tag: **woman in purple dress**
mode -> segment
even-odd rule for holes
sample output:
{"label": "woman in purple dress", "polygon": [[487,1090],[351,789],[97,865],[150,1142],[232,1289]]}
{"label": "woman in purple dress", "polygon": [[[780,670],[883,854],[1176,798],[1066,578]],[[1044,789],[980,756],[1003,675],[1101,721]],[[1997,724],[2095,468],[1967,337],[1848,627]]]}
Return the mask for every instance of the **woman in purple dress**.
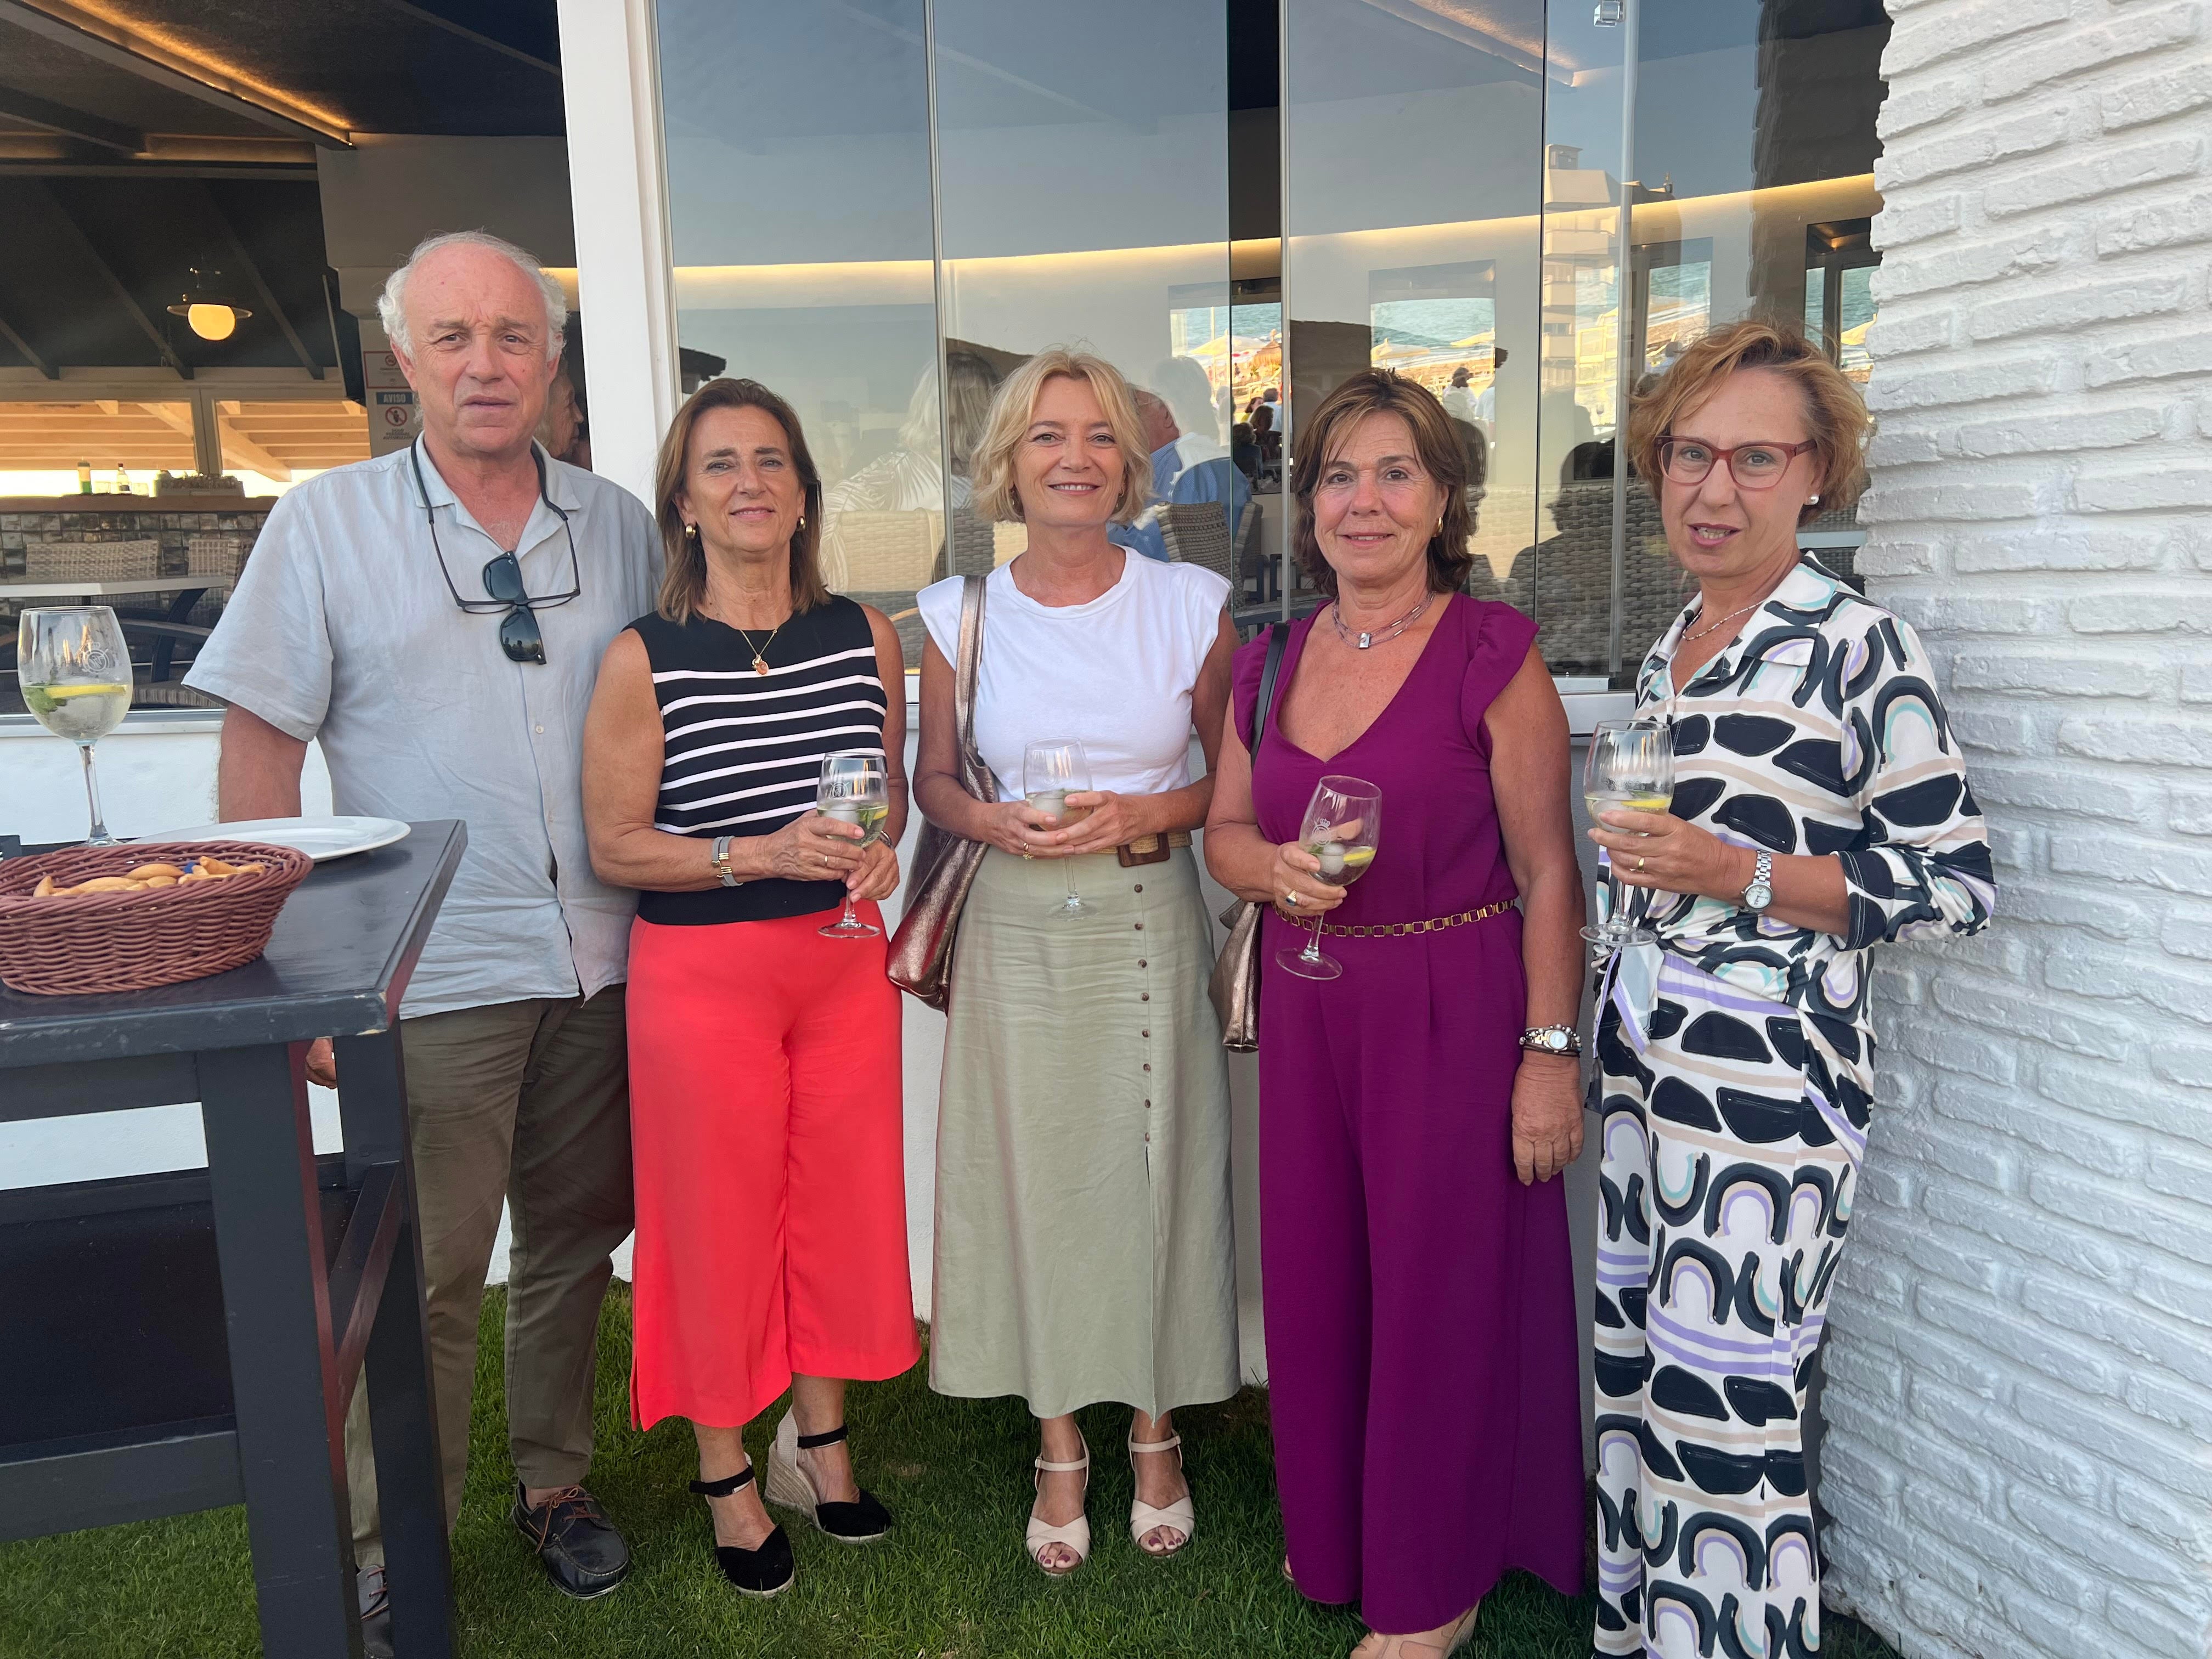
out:
{"label": "woman in purple dress", "polygon": [[[1565,1204],[1559,1175],[1582,1143],[1577,1032],[1583,908],[1570,814],[1568,724],[1526,617],[1457,592],[1470,564],[1463,453],[1437,400],[1418,384],[1379,369],[1353,375],[1302,423],[1291,477],[1299,556],[1331,605],[1291,628],[1257,757],[1247,750],[1267,641],[1242,651],[1204,852],[1214,877],[1241,896],[1272,904],[1263,931],[1260,1040],[1262,1267],[1278,1479],[1292,1577],[1315,1601],[1360,1603],[1370,1633],[1357,1659],[1441,1659],[1471,1639],[1478,1602],[1506,1569],[1525,1567],[1571,1594],[1583,1581],[1583,1515],[1576,1316]],[[1298,842],[1304,809],[1324,774],[1357,774],[1382,794],[1378,854],[1357,887],[1332,885]],[[1342,976],[1317,981],[1276,968],[1276,951],[1304,945],[1317,925]]]}

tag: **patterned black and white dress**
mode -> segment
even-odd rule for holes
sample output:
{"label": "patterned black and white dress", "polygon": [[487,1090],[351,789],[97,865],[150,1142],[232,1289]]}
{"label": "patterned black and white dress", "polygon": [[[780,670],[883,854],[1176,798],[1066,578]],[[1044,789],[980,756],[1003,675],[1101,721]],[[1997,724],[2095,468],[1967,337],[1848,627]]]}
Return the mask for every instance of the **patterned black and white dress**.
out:
{"label": "patterned black and white dress", "polygon": [[1792,573],[1724,651],[1675,694],[1670,665],[1689,613],[1677,619],[1640,670],[1638,711],[1672,715],[1677,776],[1671,811],[1732,843],[1784,854],[1838,854],[1850,890],[1850,931],[1841,937],[1793,927],[1711,897],[1660,895],[1652,921],[1664,947],[1613,964],[1598,1027],[1603,1133],[1595,1314],[1600,1571],[1595,1651],[1666,1659],[1793,1659],[1819,1648],[1819,1572],[1800,1427],[1808,1377],[1852,1206],[1874,1101],[1869,953],[1885,940],[1976,933],[1987,924],[1996,896],[1986,835],[1923,647],[1909,625],[1807,562]]}

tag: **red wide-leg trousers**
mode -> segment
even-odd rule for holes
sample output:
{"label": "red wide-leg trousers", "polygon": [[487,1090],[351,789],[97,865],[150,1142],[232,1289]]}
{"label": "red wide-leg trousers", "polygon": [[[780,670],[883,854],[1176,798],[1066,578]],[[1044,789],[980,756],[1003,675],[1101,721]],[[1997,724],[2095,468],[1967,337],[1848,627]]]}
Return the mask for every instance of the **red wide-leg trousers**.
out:
{"label": "red wide-leg trousers", "polygon": [[[877,1381],[902,1373],[918,1359],[905,1224],[899,994],[884,976],[885,940],[822,938],[830,914],[697,927],[634,923],[629,962],[629,1038],[636,1209],[632,1413],[641,1428],[673,1414],[718,1428],[748,1424],[788,1387],[793,1374]],[[875,905],[860,905],[863,917],[881,925]]]}

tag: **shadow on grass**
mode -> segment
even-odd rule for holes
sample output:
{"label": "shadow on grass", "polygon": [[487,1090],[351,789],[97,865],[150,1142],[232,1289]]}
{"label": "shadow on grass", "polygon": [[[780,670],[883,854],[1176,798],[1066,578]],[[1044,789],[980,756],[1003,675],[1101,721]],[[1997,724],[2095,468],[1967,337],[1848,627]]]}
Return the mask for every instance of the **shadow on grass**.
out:
{"label": "shadow on grass", "polygon": [[[738,1598],[715,1571],[704,1505],[684,1489],[696,1468],[689,1427],[674,1420],[641,1434],[628,1425],[629,1296],[617,1283],[603,1313],[597,1402],[598,1450],[590,1485],[632,1541],[633,1577],[617,1594],[580,1604],[555,1592],[507,1521],[509,1471],[501,1376],[501,1291],[486,1297],[466,1496],[454,1546],[461,1650],[467,1659],[1328,1659],[1346,1654],[1364,1632],[1352,1611],[1308,1604],[1282,1578],[1265,1393],[1249,1389],[1224,1405],[1179,1412],[1200,1521],[1194,1544],[1167,1562],[1144,1557],[1124,1524],[1133,1488],[1123,1444],[1127,1412],[1102,1407],[1080,1414],[1095,1459],[1091,1504],[1095,1554],[1070,1581],[1046,1580],[1021,1550],[1035,1430],[1019,1401],[951,1401],[930,1394],[922,1366],[892,1382],[854,1388],[849,1412],[858,1472],[898,1517],[891,1538],[866,1548],[842,1546],[785,1515],[799,1563],[797,1583],[769,1602]],[[8,1659],[251,1659],[258,1650],[243,1513],[234,1510],[0,1547],[0,1655]],[[1591,1604],[1516,1573],[1491,1595],[1470,1653],[1488,1659],[1588,1659]],[[1830,1614],[1826,1659],[1896,1659],[1873,1635]],[[754,1456],[764,1462],[774,1411],[747,1434]]]}

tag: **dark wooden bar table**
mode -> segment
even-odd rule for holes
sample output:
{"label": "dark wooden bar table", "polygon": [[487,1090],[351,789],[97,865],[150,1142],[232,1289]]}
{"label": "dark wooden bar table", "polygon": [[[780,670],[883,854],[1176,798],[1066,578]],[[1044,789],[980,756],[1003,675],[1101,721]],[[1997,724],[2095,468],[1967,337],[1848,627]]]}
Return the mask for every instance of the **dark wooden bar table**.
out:
{"label": "dark wooden bar table", "polygon": [[[0,1541],[245,1503],[264,1650],[271,1659],[357,1659],[362,1650],[342,1430],[365,1362],[397,1653],[404,1659],[451,1659],[450,1574],[428,1355],[398,1010],[400,999],[466,842],[465,825],[434,821],[392,846],[320,865],[289,899],[264,958],[228,973],[141,994],[38,997],[0,989],[0,1121],[200,1102],[208,1159],[204,1170],[0,1192]],[[344,1153],[314,1156],[303,1066],[307,1042],[336,1033]]]}

